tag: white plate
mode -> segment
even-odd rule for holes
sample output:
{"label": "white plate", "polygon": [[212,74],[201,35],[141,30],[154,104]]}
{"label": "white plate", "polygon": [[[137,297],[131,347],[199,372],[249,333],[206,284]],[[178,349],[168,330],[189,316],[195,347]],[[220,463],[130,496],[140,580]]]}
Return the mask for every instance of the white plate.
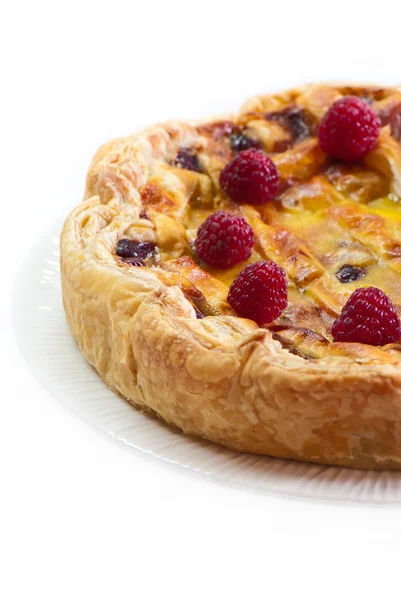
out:
{"label": "white plate", "polygon": [[370,472],[320,466],[232,452],[213,444],[188,437],[135,409],[108,389],[82,356],[75,341],[69,333],[63,311],[59,273],[59,227],[55,226],[51,231],[44,234],[21,269],[15,285],[13,303],[13,317],[18,342],[30,367],[37,378],[54,396],[97,428],[134,451],[155,460],[163,461],[182,470],[229,485],[239,486],[263,493],[273,493],[310,499],[383,503],[401,503],[401,474],[386,472]]}

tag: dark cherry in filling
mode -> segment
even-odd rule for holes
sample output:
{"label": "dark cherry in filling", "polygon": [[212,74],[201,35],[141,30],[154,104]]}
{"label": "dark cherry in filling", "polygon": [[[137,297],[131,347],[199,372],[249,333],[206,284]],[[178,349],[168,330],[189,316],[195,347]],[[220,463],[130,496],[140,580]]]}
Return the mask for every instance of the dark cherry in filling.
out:
{"label": "dark cherry in filling", "polygon": [[383,126],[389,125],[392,135],[397,141],[401,142],[401,103],[394,105],[378,111],[378,115],[381,120],[382,127]]}
{"label": "dark cherry in filling", "polygon": [[309,137],[312,133],[310,125],[310,120],[304,110],[298,107],[291,105],[280,111],[271,112],[264,115],[266,119],[278,122],[289,130],[293,138],[294,142],[299,142]]}
{"label": "dark cherry in filling", "polygon": [[342,283],[347,283],[352,281],[356,281],[364,276],[364,271],[360,268],[349,265],[344,265],[336,274],[337,279]]}
{"label": "dark cherry in filling", "polygon": [[261,148],[261,145],[259,141],[246,135],[241,133],[231,135],[230,139],[230,143],[231,149],[235,152],[241,152],[248,149],[253,148]]}
{"label": "dark cherry in filling", "polygon": [[143,260],[153,255],[155,248],[155,244],[152,242],[140,242],[127,239],[122,239],[118,241],[116,249],[116,254],[124,260],[122,261],[134,266],[143,266]]}
{"label": "dark cherry in filling", "polygon": [[181,148],[178,152],[175,158],[174,162],[175,166],[179,167],[183,169],[189,170],[201,173],[203,172],[203,170],[195,151],[189,148]]}
{"label": "dark cherry in filling", "polygon": [[206,316],[194,305],[195,312],[196,314],[196,318],[198,319],[202,319]]}
{"label": "dark cherry in filling", "polygon": [[401,142],[401,107],[400,105],[394,109],[390,117],[390,123],[391,133],[394,138],[399,142]]}

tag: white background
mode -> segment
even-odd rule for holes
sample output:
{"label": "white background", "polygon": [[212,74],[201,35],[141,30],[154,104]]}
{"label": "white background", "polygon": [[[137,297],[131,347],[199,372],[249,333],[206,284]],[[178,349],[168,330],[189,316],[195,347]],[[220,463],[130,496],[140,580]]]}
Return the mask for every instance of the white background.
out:
{"label": "white background", "polygon": [[93,153],[101,142],[155,121],[173,117],[195,117],[236,109],[248,95],[313,80],[355,80],[401,83],[400,9],[396,2],[328,1],[268,2],[147,1],[47,2],[41,0],[3,4],[0,25],[2,90],[0,94],[1,200],[1,308],[0,497],[0,598],[13,599],[191,598],[230,599],[237,598],[398,598],[401,521],[399,508],[317,504],[258,495],[208,483],[144,460],[111,443],[58,404],[33,379],[14,342],[11,319],[12,285],[20,264],[41,232],[57,217],[65,215],[81,198],[86,168]]}

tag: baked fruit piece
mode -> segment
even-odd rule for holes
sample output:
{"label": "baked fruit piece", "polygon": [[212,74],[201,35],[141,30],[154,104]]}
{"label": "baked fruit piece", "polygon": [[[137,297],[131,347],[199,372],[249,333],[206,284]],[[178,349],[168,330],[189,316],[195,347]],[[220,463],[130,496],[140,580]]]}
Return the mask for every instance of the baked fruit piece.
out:
{"label": "baked fruit piece", "polygon": [[[401,302],[401,89],[345,85],[309,85],[277,94],[256,97],[247,102],[238,115],[192,123],[170,122],[104,145],[95,156],[89,170],[84,200],[66,220],[61,237],[61,266],[63,299],[69,326],[87,360],[107,384],[139,409],[150,411],[185,432],[242,451],[327,464],[376,469],[401,469],[401,347],[398,343]],[[377,329],[372,341],[394,340],[383,346],[357,342],[333,341],[332,326],[339,336],[356,335],[358,324],[346,321],[355,308],[349,300],[346,314],[341,310],[358,288],[378,288],[362,296],[378,306],[368,305],[367,316]],[[345,136],[348,162],[324,153],[323,147],[341,156],[341,141]],[[236,307],[255,317],[242,319],[226,298]],[[343,119],[340,134],[334,118]],[[335,104],[350,95],[352,102]]]}

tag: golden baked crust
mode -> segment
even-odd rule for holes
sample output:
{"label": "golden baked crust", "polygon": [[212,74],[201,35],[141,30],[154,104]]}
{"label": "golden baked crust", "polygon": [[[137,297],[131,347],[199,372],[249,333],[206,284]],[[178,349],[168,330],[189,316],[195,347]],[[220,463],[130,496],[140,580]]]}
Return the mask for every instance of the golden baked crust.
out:
{"label": "golden baked crust", "polygon": [[[259,96],[247,102],[239,114],[200,123],[170,122],[101,146],[89,169],[84,200],[66,219],[61,238],[61,265],[63,300],[69,325],[86,358],[108,385],[142,410],[150,410],[185,432],[242,451],[321,463],[366,468],[401,469],[401,346],[394,344],[380,348],[359,344],[332,343],[331,326],[351,292],[362,285],[360,281],[341,283],[337,276],[339,267],[350,263],[364,271],[363,285],[376,285],[390,295],[398,310],[401,285],[401,211],[397,204],[401,196],[401,148],[392,115],[401,105],[401,89],[367,86],[309,85],[274,95]],[[243,214],[254,229],[257,244],[249,262],[271,257],[285,269],[289,280],[289,306],[277,321],[267,328],[259,328],[254,322],[237,317],[226,301],[227,287],[244,264],[224,272],[200,267],[193,258],[192,245],[198,225],[218,206]],[[363,96],[375,106],[383,123],[378,145],[359,166],[330,163],[320,150],[315,135],[318,121],[334,100],[348,93]],[[278,167],[281,189],[277,202],[259,207],[233,206],[219,187],[218,174],[233,155],[227,137],[239,128],[259,141]],[[144,267],[129,266],[115,255],[116,242],[123,237],[157,244],[159,254]],[[196,149],[203,173],[178,168],[173,161],[181,147]]]}

